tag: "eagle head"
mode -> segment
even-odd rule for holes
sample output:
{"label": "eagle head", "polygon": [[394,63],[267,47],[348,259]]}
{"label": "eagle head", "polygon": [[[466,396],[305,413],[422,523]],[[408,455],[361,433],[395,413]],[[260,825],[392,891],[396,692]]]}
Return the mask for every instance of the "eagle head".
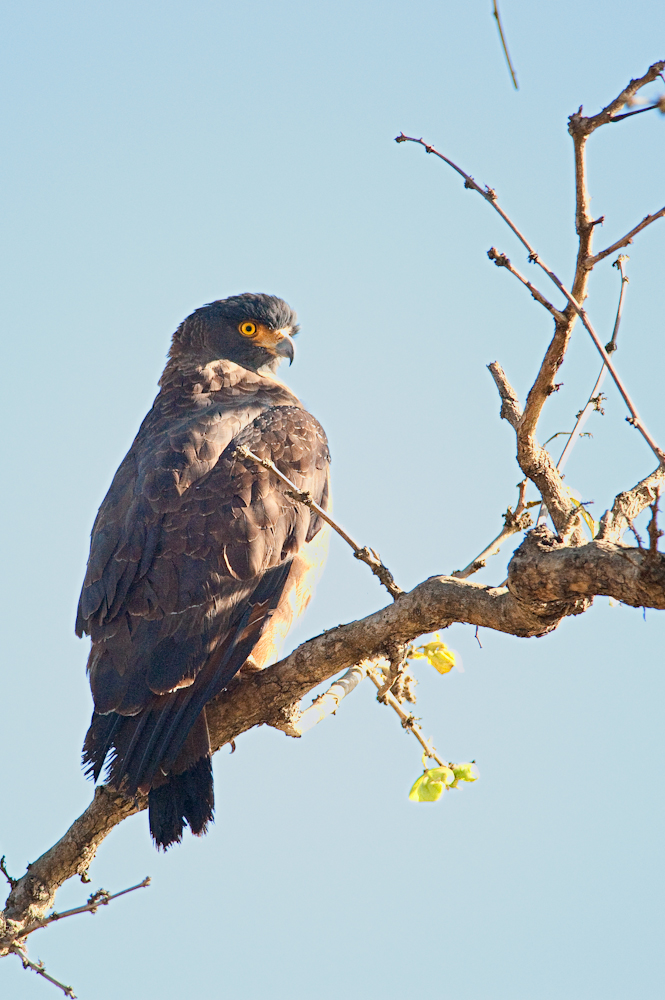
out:
{"label": "eagle head", "polygon": [[183,356],[204,365],[216,360],[227,359],[253,371],[267,367],[274,371],[284,357],[293,362],[295,347],[292,337],[299,331],[296,314],[282,298],[262,293],[245,293],[211,302],[197,309],[184,320],[174,334],[169,357],[176,360]]}

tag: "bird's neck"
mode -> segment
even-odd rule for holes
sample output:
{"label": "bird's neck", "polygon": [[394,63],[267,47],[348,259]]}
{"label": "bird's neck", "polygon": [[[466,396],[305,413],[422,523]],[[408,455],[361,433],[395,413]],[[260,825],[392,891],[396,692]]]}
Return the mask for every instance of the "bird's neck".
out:
{"label": "bird's neck", "polygon": [[225,390],[234,395],[264,389],[268,391],[276,390],[292,396],[291,390],[279,380],[274,372],[265,367],[255,372],[226,359],[218,359],[203,365],[198,361],[180,356],[176,358],[170,358],[159,381],[162,393],[171,390],[197,395]]}

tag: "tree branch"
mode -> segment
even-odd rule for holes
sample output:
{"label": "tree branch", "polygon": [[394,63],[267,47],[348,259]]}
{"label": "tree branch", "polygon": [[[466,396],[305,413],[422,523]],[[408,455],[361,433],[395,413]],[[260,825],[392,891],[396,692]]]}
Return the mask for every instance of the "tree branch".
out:
{"label": "tree branch", "polygon": [[493,15],[496,20],[501,42],[505,57],[509,70],[514,88],[518,90],[519,88],[507,45],[499,12],[497,0],[493,0]]}
{"label": "tree branch", "polygon": [[108,905],[115,899],[150,885],[152,879],[148,876],[139,883],[113,894],[104,889],[100,889],[91,894],[86,903],[80,906],[61,912],[54,911],[47,916],[25,927],[22,933],[23,939],[35,931],[46,927],[63,919],[89,912],[95,914],[100,906]]}
{"label": "tree branch", "polygon": [[[600,389],[607,373],[607,367],[603,364],[585,405],[578,413],[575,424],[556,464],[556,469],[561,475],[586,422],[591,413],[594,409],[603,413],[600,403],[601,398]],[[617,350],[617,340],[622,314],[625,291],[629,279],[625,275],[623,265],[628,258],[624,255],[620,255],[614,263],[620,274],[621,279],[619,300],[611,340],[604,346],[608,354]],[[537,526],[545,522],[548,513],[546,505],[542,504],[537,520]]]}
{"label": "tree branch", "polygon": [[101,786],[96,789],[93,802],[54,846],[28,867],[26,874],[15,882],[8,897],[4,912],[0,919],[0,955],[6,953],[7,941],[23,935],[25,928],[38,921],[53,907],[56,892],[65,881],[74,876],[85,877],[99,845],[117,824],[147,806],[147,799],[129,800],[108,786]]}
{"label": "tree branch", "polygon": [[[266,724],[281,727],[291,718],[297,719],[297,704],[314,687],[338,673],[421,636],[460,621],[522,637],[541,636],[555,629],[565,616],[583,612],[594,594],[606,594],[629,605],[665,608],[665,555],[616,545],[600,540],[570,550],[543,527],[529,533],[509,564],[509,589],[488,587],[446,576],[431,577],[393,603],[362,620],[343,625],[310,639],[273,667],[234,679],[228,689],[206,706],[211,743],[214,751],[256,725]],[[100,843],[118,823],[147,807],[147,798],[130,800],[105,785],[97,789],[92,803],[57,843],[28,868],[27,873],[12,886],[0,924],[0,955],[9,953],[32,925],[39,924],[53,904],[57,889],[70,877],[85,875]]]}
{"label": "tree branch", "polygon": [[533,298],[553,315],[556,321],[562,321],[564,318],[563,314],[553,306],[537,288],[522,275],[512,264],[509,258],[504,254],[499,253],[493,246],[487,253],[488,258],[494,262],[497,267],[504,267],[520,281],[530,292]]}
{"label": "tree branch", "polygon": [[519,485],[519,496],[515,511],[509,507],[504,515],[504,527],[497,537],[487,546],[463,570],[453,571],[452,576],[457,579],[465,579],[477,572],[485,566],[487,558],[498,553],[504,541],[511,536],[530,527],[533,522],[527,511],[528,506],[525,502],[525,497],[528,480],[524,479]]}
{"label": "tree branch", "polygon": [[378,690],[377,699],[394,710],[400,719],[403,728],[414,736],[420,744],[426,757],[434,761],[441,767],[451,766],[449,762],[443,760],[438,753],[432,742],[427,740],[413,713],[406,711],[389,689],[383,693],[382,680],[378,672],[370,663],[367,667],[367,675]]}
{"label": "tree branch", "polygon": [[378,554],[372,549],[367,546],[361,547],[332,517],[329,513],[316,503],[309,492],[300,490],[288,477],[283,474],[271,460],[261,458],[245,446],[239,446],[235,452],[235,456],[262,466],[272,472],[282,483],[288,487],[286,494],[291,499],[307,506],[312,510],[334,530],[352,549],[356,558],[365,563],[388,591],[394,600],[405,592],[395,583],[392,573],[382,562]]}
{"label": "tree branch", "polygon": [[[554,375],[563,362],[574,324],[575,316],[579,316],[608,369],[631,415],[629,421],[640,433],[661,463],[665,463],[665,454],[648,432],[619,376],[581,305],[585,298],[590,271],[585,262],[591,255],[592,234],[598,220],[592,220],[589,211],[589,196],[586,181],[585,147],[588,136],[604,121],[600,120],[608,108],[593,119],[581,118],[581,110],[569,119],[569,130],[574,142],[576,189],[576,229],[579,239],[576,269],[571,294],[556,275],[544,262],[498,203],[495,191],[487,186],[484,190],[461,168],[422,139],[406,136],[403,132],[396,138],[396,142],[414,142],[444,161],[465,179],[465,187],[476,191],[494,208],[528,251],[529,261],[538,265],[551,279],[569,302],[563,314],[565,321],[557,321],[554,335],[528,398],[525,417],[533,432],[545,399],[554,389]],[[617,100],[620,108],[639,88],[657,77],[664,67],[665,63],[655,63],[644,77],[630,83]],[[616,101],[607,107],[614,107]]]}
{"label": "tree branch", "polygon": [[296,721],[288,727],[280,727],[289,735],[297,737],[303,735],[328,716],[335,713],[341,701],[352,692],[367,675],[367,661],[354,666],[334,682],[329,689],[316,698],[308,708],[300,713]]}
{"label": "tree branch", "polygon": [[655,469],[652,473],[630,490],[620,493],[615,500],[611,511],[606,511],[600,520],[600,525],[596,540],[615,543],[620,541],[624,533],[631,525],[634,519],[657,499],[660,488],[665,481],[665,468],[661,465]]}
{"label": "tree branch", "polygon": [[612,254],[617,250],[627,246],[633,242],[633,237],[649,225],[660,218],[665,216],[665,207],[652,215],[648,215],[636,226],[623,237],[604,250],[594,256],[586,258],[583,266],[588,269],[592,269],[599,261]]}
{"label": "tree branch", "polygon": [[[541,408],[548,394],[542,387],[543,380],[537,379],[530,393],[531,405],[531,419],[527,422],[527,411],[522,412],[513,389],[498,361],[487,366],[498,388],[502,402],[501,417],[509,422],[516,432],[518,461],[523,472],[537,487],[544,502],[550,511],[558,531],[565,531],[569,525],[569,519],[575,508],[564,486],[550,453],[537,442],[534,431],[537,418],[533,415],[539,404]],[[583,534],[580,528],[575,527],[572,541],[576,544],[583,541]],[[549,350],[545,360],[549,358]]]}
{"label": "tree branch", "polygon": [[588,136],[599,127],[612,121],[616,112],[620,111],[635,95],[640,89],[657,79],[665,68],[665,61],[660,61],[651,65],[643,77],[631,80],[618,96],[597,114],[590,117],[582,117],[582,106],[577,113],[571,116],[569,127],[570,134],[577,133],[581,135]]}
{"label": "tree branch", "polygon": [[648,607],[665,610],[665,554],[646,549],[629,548],[598,540],[573,548],[562,545],[545,526],[532,530],[515,554],[509,568],[509,588],[517,598],[532,601],[535,597],[544,602],[589,598],[599,595],[611,596],[622,603],[635,607]]}
{"label": "tree branch", "polygon": [[62,991],[64,995],[72,1000],[76,1000],[76,996],[73,991],[73,988],[59,981],[46,972],[43,962],[36,963],[30,960],[26,953],[16,944],[9,949],[10,953],[16,954],[20,959],[24,969],[30,969],[50,983]]}

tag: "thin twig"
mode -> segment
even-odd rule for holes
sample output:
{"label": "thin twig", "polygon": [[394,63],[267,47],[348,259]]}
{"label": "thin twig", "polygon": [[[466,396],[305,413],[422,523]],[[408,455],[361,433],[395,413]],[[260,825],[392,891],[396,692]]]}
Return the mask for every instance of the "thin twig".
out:
{"label": "thin twig", "polygon": [[341,677],[332,684],[329,689],[317,697],[313,702],[292,724],[293,730],[302,735],[328,716],[335,713],[342,699],[348,695],[357,687],[367,674],[366,664],[362,663],[352,667]]}
{"label": "thin twig", "polygon": [[[589,416],[594,410],[602,412],[599,399],[600,389],[607,373],[607,366],[603,364],[596,381],[589,395],[587,403],[577,416],[576,423],[557,463],[557,469],[562,472],[569,458],[577,438],[581,435],[581,431]],[[605,349],[608,354],[614,353],[617,349],[617,338],[622,315],[625,292],[629,280],[624,273],[624,261],[628,259],[625,255],[620,255],[614,263],[620,273],[621,278],[619,298],[612,336]]]}
{"label": "thin twig", "polygon": [[650,545],[649,549],[650,553],[655,555],[658,551],[658,540],[665,533],[658,528],[657,519],[659,510],[660,488],[658,488],[656,499],[650,506],[652,515],[647,528],[647,532],[650,540]]}
{"label": "thin twig", "polygon": [[553,306],[532,283],[522,276],[512,264],[509,258],[504,254],[499,253],[493,246],[487,253],[488,258],[494,262],[497,267],[504,267],[510,271],[530,292],[534,299],[551,313],[557,321],[563,321],[564,317],[562,313]]}
{"label": "thin twig", "polygon": [[[391,692],[387,691],[380,696],[380,700],[395,711],[400,718],[403,728],[412,733],[423,749],[426,756],[435,761],[442,767],[451,767],[452,765],[440,757],[432,743],[425,738],[421,729],[412,713],[406,711]],[[376,666],[369,660],[366,667],[368,676],[380,693],[383,687],[383,681],[379,675]]]}
{"label": "thin twig", "polygon": [[509,53],[497,4],[497,0],[493,0],[493,15],[496,20],[505,57],[511,76],[514,87],[517,91],[519,88],[515,73]]}
{"label": "thin twig", "polygon": [[[556,465],[557,470],[562,473],[575,445],[576,441],[582,436],[582,430],[593,410],[603,412],[600,405],[601,397],[600,389],[607,373],[607,366],[603,364],[585,405],[577,415],[576,422]],[[614,263],[620,273],[621,278],[619,299],[611,340],[604,346],[608,354],[614,353],[617,349],[617,340],[622,314],[625,291],[629,280],[624,272],[624,262],[629,258],[625,255],[620,255]],[[542,503],[537,520],[537,526],[541,525],[547,517],[547,510],[546,505]]]}
{"label": "thin twig", "polygon": [[504,541],[517,532],[525,530],[531,526],[533,522],[531,517],[528,513],[525,498],[528,481],[526,477],[519,485],[519,497],[515,512],[509,507],[504,515],[504,527],[497,537],[470,563],[462,570],[455,571],[450,575],[459,579],[466,579],[485,566],[487,558],[498,553]]}
{"label": "thin twig", "polygon": [[465,179],[465,187],[476,191],[493,207],[529,252],[529,261],[538,265],[550,278],[566,298],[583,323],[609,371],[631,415],[628,422],[638,430],[658,459],[661,464],[665,465],[665,453],[656,443],[647,430],[619,375],[607,354],[585,311],[566,288],[558,277],[543,261],[502,208],[498,205],[496,192],[487,186],[484,190],[470,176],[452,161],[423,140],[401,134],[395,138],[397,142],[411,142],[421,145],[428,153],[432,153],[445,162]]}
{"label": "thin twig", "polygon": [[45,969],[42,961],[36,963],[30,960],[27,955],[18,945],[15,945],[9,950],[20,958],[24,969],[30,969],[60,989],[64,994],[72,1000],[76,1000],[76,997],[71,986],[67,986],[48,974]]}
{"label": "thin twig", "polygon": [[0,871],[5,877],[11,888],[12,889],[18,884],[18,880],[11,877],[7,871],[5,854],[0,859]]}
{"label": "thin twig", "polygon": [[604,250],[593,256],[589,257],[584,261],[584,267],[588,270],[592,269],[598,262],[618,250],[629,245],[633,242],[633,237],[649,225],[660,218],[665,216],[665,205],[662,209],[652,215],[648,215],[637,225],[623,237]]}
{"label": "thin twig", "polygon": [[316,502],[308,491],[299,490],[295,484],[279,470],[270,459],[262,459],[244,446],[240,446],[234,451],[234,456],[252,461],[271,471],[284,484],[289,488],[286,493],[290,498],[304,504],[314,511],[342,537],[353,550],[356,558],[368,565],[371,570],[394,599],[402,595],[404,591],[396,585],[392,574],[382,562],[378,554],[367,546],[362,547],[358,545],[346,531]]}
{"label": "thin twig", "polygon": [[86,904],[63,912],[54,911],[42,919],[29,924],[21,933],[21,941],[35,931],[62,919],[87,912],[95,913],[100,906],[107,905],[112,901],[126,894],[150,885],[152,879],[148,876],[140,883],[111,895],[104,889],[98,890],[90,896]]}
{"label": "thin twig", "polygon": [[618,122],[629,117],[643,113],[651,110],[658,109],[662,113],[664,109],[663,102],[663,97],[654,104],[632,111],[619,115],[613,116],[610,123]]}

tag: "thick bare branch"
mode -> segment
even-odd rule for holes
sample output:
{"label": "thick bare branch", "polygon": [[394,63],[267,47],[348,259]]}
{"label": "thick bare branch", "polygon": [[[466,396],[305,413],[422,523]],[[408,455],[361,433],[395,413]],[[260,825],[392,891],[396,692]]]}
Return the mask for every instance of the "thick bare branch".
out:
{"label": "thick bare branch", "polygon": [[612,509],[604,514],[600,520],[600,528],[596,537],[596,541],[619,542],[636,517],[656,500],[659,490],[665,482],[665,468],[659,466],[648,476],[630,490],[620,493],[615,499]]}
{"label": "thick bare branch", "polygon": [[522,416],[522,409],[515,391],[508,380],[501,366],[498,362],[492,362],[487,366],[496,384],[502,403],[500,414],[501,418],[507,420],[516,432]]}
{"label": "thick bare branch", "polygon": [[13,886],[7,901],[4,913],[0,920],[0,955],[3,954],[3,938],[7,933],[14,934],[44,917],[45,913],[53,907],[56,892],[65,881],[74,876],[85,876],[100,843],[117,824],[147,806],[147,800],[129,800],[112,789],[102,786],[97,789],[92,803],[57,843],[29,867],[25,875]]}
{"label": "thick bare branch", "polygon": [[[252,727],[263,724],[282,726],[290,718],[297,718],[297,704],[316,685],[364,661],[457,621],[525,637],[543,635],[557,627],[564,616],[583,612],[594,593],[607,594],[634,606],[665,607],[665,555],[599,542],[569,550],[543,527],[529,534],[510,564],[509,589],[488,587],[444,576],[430,578],[393,603],[362,620],[339,626],[306,642],[272,668],[235,678],[224,693],[206,706],[212,747],[216,750]],[[9,953],[25,933],[26,928],[39,923],[53,904],[56,891],[69,877],[85,875],[100,843],[116,824],[147,806],[146,799],[129,800],[106,786],[98,788],[92,803],[55,846],[29,867],[27,873],[13,885],[0,924],[0,955]]]}
{"label": "thick bare branch", "polygon": [[569,130],[572,134],[577,133],[588,136],[599,127],[612,121],[615,114],[634,98],[635,94],[642,88],[657,79],[665,68],[665,61],[660,61],[651,65],[645,74],[640,78],[632,79],[619,95],[596,115],[589,117],[582,117],[582,108],[570,118]]}
{"label": "thick bare branch", "polygon": [[[538,443],[535,437],[533,419],[527,424],[526,411],[522,413],[517,397],[502,368],[496,361],[487,366],[498,388],[502,402],[501,416],[509,422],[516,432],[518,461],[523,472],[537,487],[546,505],[550,511],[554,523],[558,531],[564,531],[569,525],[569,519],[575,509],[549,452]],[[577,545],[583,541],[583,534],[580,528],[575,527],[571,541]],[[530,394],[532,401],[532,413],[535,408],[535,387],[542,385],[537,381]],[[541,395],[540,404],[544,403],[545,395]]]}
{"label": "thick bare branch", "polygon": [[605,595],[631,606],[665,609],[665,554],[644,549],[635,549],[596,540],[585,545],[571,548],[563,545],[546,527],[542,526],[531,531],[513,557],[509,569],[509,588],[518,599],[532,600],[535,596],[544,603]]}

